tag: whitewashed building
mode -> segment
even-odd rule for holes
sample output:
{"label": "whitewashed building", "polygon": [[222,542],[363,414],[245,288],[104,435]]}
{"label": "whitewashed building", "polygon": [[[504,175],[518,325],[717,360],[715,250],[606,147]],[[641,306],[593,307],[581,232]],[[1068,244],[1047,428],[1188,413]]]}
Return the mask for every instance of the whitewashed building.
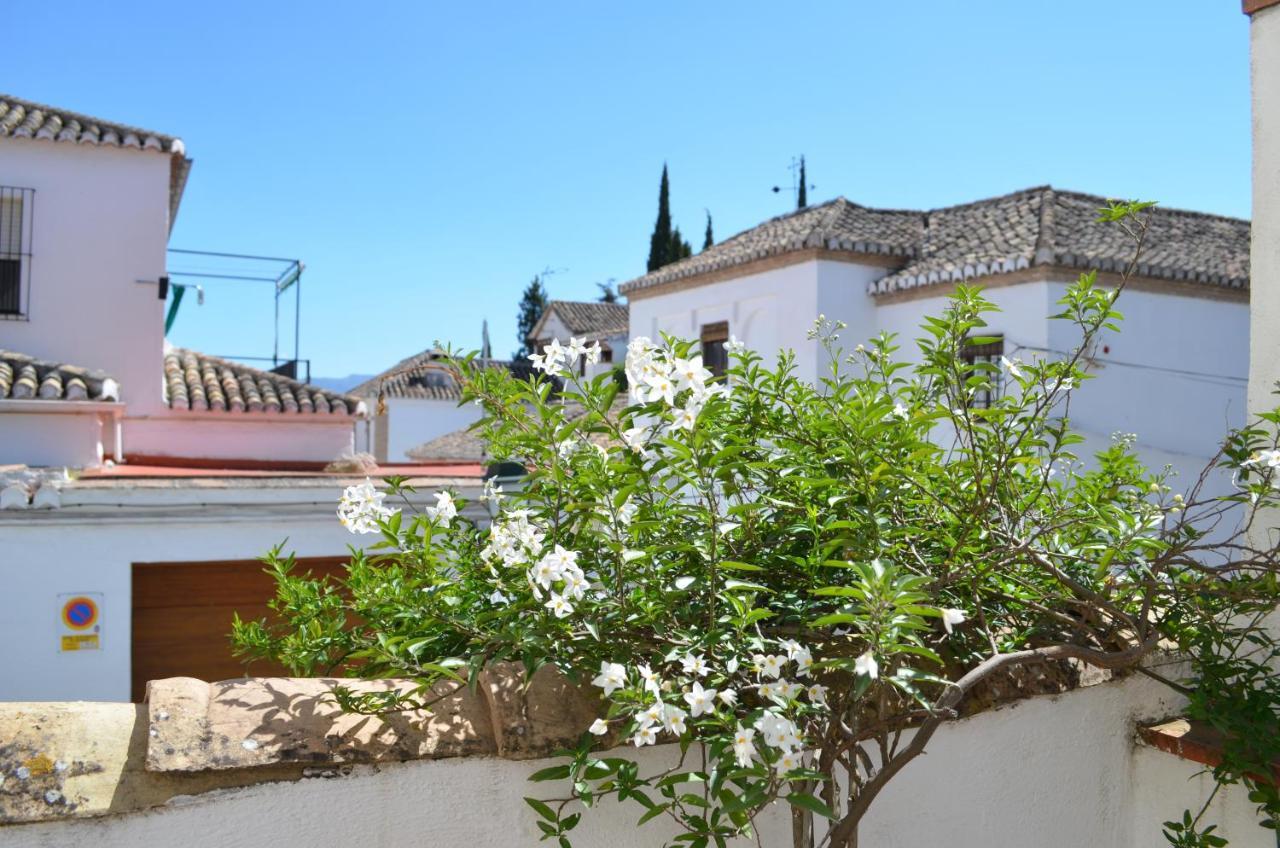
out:
{"label": "whitewashed building", "polygon": [[357,400],[237,363],[165,345],[166,247],[192,164],[180,139],[0,94],[0,376],[0,463],[83,465],[131,456],[168,462],[195,458],[225,461],[323,463],[351,450],[355,420],[364,411]]}
{"label": "whitewashed building", "polygon": [[[0,94],[0,642],[0,701],[54,699],[136,700],[146,679],[178,673],[214,679],[240,673],[227,639],[232,613],[261,617],[272,586],[257,559],[278,543],[297,553],[302,567],[329,572],[339,569],[351,544],[363,544],[336,524],[335,506],[343,487],[364,478],[365,469],[324,472],[329,461],[352,451],[354,434],[366,411],[363,402],[276,374],[167,344],[164,336],[167,241],[192,166],[180,139]],[[372,470],[414,476],[424,499],[440,486],[475,494],[481,469],[475,464],[436,468],[428,479],[417,468]]]}
{"label": "whitewashed building", "polygon": [[[395,463],[452,461],[458,457],[421,456],[415,449],[444,435],[465,430],[482,417],[479,405],[461,402],[461,391],[444,351],[434,347],[406,358],[350,391],[368,407],[369,414],[357,429],[356,440],[357,450],[370,454],[378,461]],[[532,373],[531,363],[487,360],[492,367],[508,369],[517,376],[527,376]]]}
{"label": "whitewashed building", "polygon": [[[700,340],[711,367],[724,361],[723,342],[732,335],[768,357],[782,347],[795,350],[798,375],[812,381],[826,365],[819,344],[806,336],[817,314],[848,322],[841,339],[850,347],[881,332],[897,333],[902,357],[914,358],[921,319],[941,312],[958,283],[980,286],[999,307],[984,334],[1000,336],[1000,343],[971,351],[974,357],[1030,358],[1059,355],[1076,345],[1070,325],[1049,319],[1066,288],[1084,270],[1096,268],[1101,285],[1115,285],[1134,248],[1118,227],[1096,221],[1105,198],[1044,186],[949,208],[921,211],[872,209],[841,198],[763,222],[698,254],[623,284],[619,290],[630,299],[630,335],[657,338],[661,332]],[[1194,480],[1228,428],[1244,423],[1249,350],[1249,223],[1243,220],[1157,207],[1152,213],[1142,258],[1117,307],[1125,316],[1120,335],[1107,335],[1089,360],[1094,379],[1072,400],[1071,419],[1088,440],[1085,449],[1102,446],[1115,432],[1136,434],[1145,459],[1155,468],[1170,463],[1188,483]]]}
{"label": "whitewashed building", "polygon": [[608,371],[624,357],[630,329],[629,308],[624,304],[591,301],[587,302],[552,300],[528,336],[528,348],[540,352],[554,339],[566,344],[571,338],[583,338],[588,344],[595,343],[601,347],[600,361],[594,365],[587,365],[584,360],[580,362],[580,371],[590,378]]}

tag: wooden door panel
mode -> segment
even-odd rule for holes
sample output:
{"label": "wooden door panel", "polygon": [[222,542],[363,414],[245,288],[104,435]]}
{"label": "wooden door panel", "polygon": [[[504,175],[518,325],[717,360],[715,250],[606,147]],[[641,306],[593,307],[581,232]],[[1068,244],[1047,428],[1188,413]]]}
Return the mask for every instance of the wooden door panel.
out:
{"label": "wooden door panel", "polygon": [[[132,570],[133,582],[131,691],[134,702],[142,701],[147,680],[186,675],[209,681],[245,676],[246,672],[261,676],[286,674],[286,670],[274,663],[256,662],[248,669],[232,654],[229,636],[234,613],[249,620],[271,615],[266,603],[274,595],[275,583],[258,560],[170,563],[135,563]],[[315,576],[344,574],[345,556],[298,560],[297,572],[311,571]]]}

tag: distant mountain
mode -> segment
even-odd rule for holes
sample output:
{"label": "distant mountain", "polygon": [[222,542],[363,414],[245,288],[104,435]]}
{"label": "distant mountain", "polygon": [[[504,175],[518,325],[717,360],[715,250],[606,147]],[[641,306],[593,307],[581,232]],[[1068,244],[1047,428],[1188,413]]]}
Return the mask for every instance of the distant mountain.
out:
{"label": "distant mountain", "polygon": [[327,390],[343,393],[370,379],[376,375],[366,374],[351,374],[341,377],[312,377],[311,384]]}

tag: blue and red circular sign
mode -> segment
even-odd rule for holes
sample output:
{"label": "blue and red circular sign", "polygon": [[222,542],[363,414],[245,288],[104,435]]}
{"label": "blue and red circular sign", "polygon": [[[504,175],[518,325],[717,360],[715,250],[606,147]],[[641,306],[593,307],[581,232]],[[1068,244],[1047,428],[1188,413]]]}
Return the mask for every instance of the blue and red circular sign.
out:
{"label": "blue and red circular sign", "polygon": [[87,630],[96,624],[98,617],[98,607],[95,601],[87,597],[74,597],[67,601],[62,610],[62,618],[65,625],[74,630]]}

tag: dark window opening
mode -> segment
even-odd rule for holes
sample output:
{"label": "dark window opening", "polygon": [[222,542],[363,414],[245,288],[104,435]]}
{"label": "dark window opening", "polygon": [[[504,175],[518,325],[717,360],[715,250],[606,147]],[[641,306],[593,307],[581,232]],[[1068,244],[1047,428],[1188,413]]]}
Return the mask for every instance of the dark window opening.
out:
{"label": "dark window opening", "polygon": [[703,325],[701,329],[701,341],[703,365],[717,377],[723,377],[728,370],[728,354],[727,345],[729,338],[728,322],[718,322],[711,324]]}
{"label": "dark window opening", "polygon": [[[966,342],[961,351],[960,357],[967,366],[965,373],[966,380],[970,377],[979,375],[985,378],[987,384],[983,387],[975,390],[969,401],[970,408],[989,408],[1000,395],[1003,379],[1000,361],[1004,354],[1004,337],[996,337],[994,341],[978,344]],[[978,369],[973,366],[981,363],[995,367]]]}
{"label": "dark window opening", "polygon": [[25,318],[28,304],[30,278],[33,189],[0,186],[0,318]]}

